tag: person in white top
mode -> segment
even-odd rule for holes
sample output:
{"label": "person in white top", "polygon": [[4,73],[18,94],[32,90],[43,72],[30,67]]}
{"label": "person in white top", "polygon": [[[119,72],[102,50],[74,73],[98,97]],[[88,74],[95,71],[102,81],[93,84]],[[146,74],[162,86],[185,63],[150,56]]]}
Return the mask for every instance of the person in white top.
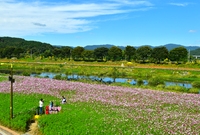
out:
{"label": "person in white top", "polygon": [[43,114],[43,104],[44,102],[42,98],[39,102],[39,114]]}
{"label": "person in white top", "polygon": [[65,104],[66,103],[66,99],[63,95],[62,97],[62,104]]}

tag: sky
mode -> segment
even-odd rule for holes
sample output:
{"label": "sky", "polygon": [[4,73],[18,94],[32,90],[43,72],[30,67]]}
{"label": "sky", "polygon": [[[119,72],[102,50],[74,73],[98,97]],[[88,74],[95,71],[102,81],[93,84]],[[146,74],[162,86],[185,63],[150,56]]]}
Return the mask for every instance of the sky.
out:
{"label": "sky", "polygon": [[110,44],[118,46],[136,46],[147,45],[158,46],[172,43],[187,46],[200,46],[200,0],[85,0],[87,1],[79,0],[0,0],[0,37],[5,37],[5,36],[22,38],[26,40],[33,40],[48,43],[52,45],[73,46],[73,47],[80,46]]}

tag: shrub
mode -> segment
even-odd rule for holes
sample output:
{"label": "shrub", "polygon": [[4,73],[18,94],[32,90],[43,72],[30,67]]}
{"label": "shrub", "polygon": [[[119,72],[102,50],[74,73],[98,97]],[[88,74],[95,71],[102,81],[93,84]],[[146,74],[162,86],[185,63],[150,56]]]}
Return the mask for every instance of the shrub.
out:
{"label": "shrub", "polygon": [[165,85],[164,84],[160,84],[156,86],[158,89],[164,89],[165,87]]}
{"label": "shrub", "polygon": [[63,79],[62,78],[61,74],[59,74],[54,77],[52,78],[59,80]]}
{"label": "shrub", "polygon": [[182,86],[175,85],[177,86],[167,86],[166,89],[174,91],[183,92],[188,92],[188,89]]}
{"label": "shrub", "polygon": [[164,81],[160,78],[156,77],[149,79],[148,84],[151,86],[156,86],[162,84],[164,85]]}
{"label": "shrub", "polygon": [[137,80],[137,85],[140,86],[144,83],[142,79],[140,78],[138,79]]}
{"label": "shrub", "polygon": [[197,88],[191,88],[191,90],[190,88],[188,92],[191,93],[198,94],[200,90]]}
{"label": "shrub", "polygon": [[192,86],[195,88],[200,88],[200,81],[194,81],[193,83],[192,81]]}
{"label": "shrub", "polygon": [[30,76],[30,73],[28,72],[23,72],[23,74],[22,72],[23,76]]}

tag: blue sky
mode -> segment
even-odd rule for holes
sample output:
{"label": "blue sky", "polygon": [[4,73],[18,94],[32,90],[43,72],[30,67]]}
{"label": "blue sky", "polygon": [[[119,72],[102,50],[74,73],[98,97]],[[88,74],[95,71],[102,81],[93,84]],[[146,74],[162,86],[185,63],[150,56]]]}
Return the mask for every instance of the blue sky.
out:
{"label": "blue sky", "polygon": [[0,36],[20,37],[21,38],[49,43],[53,45],[76,46],[96,45],[105,44],[112,44],[118,46],[125,46],[129,45],[134,46],[149,45],[156,46],[171,43],[179,44],[187,46],[200,46],[200,4],[199,0],[89,0],[85,1],[79,0],[0,0]]}

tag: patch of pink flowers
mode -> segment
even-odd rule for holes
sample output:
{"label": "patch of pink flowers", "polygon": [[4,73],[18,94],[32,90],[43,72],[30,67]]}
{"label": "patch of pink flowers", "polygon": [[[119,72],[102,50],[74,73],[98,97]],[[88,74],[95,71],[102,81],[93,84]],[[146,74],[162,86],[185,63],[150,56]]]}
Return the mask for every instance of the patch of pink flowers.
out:
{"label": "patch of pink flowers", "polygon": [[[46,78],[41,78],[18,76],[14,76],[15,80],[17,81],[13,84],[14,92],[22,93],[26,94],[35,93],[47,94],[61,98],[62,95],[60,95],[61,91],[75,91],[75,95],[67,101],[74,102],[80,101],[93,102],[98,101],[103,103],[112,105],[117,106],[121,106],[124,108],[117,111],[122,112],[129,111],[128,118],[140,121],[141,120],[147,121],[151,123],[150,128],[153,127],[165,129],[167,134],[196,134],[196,135],[200,133],[200,94],[191,94],[168,92],[156,91],[152,90],[144,89],[113,86],[97,84],[93,84],[77,82],[73,82],[61,80],[57,80]],[[9,81],[5,82],[0,82],[0,92],[9,93],[10,91],[10,82]]]}

